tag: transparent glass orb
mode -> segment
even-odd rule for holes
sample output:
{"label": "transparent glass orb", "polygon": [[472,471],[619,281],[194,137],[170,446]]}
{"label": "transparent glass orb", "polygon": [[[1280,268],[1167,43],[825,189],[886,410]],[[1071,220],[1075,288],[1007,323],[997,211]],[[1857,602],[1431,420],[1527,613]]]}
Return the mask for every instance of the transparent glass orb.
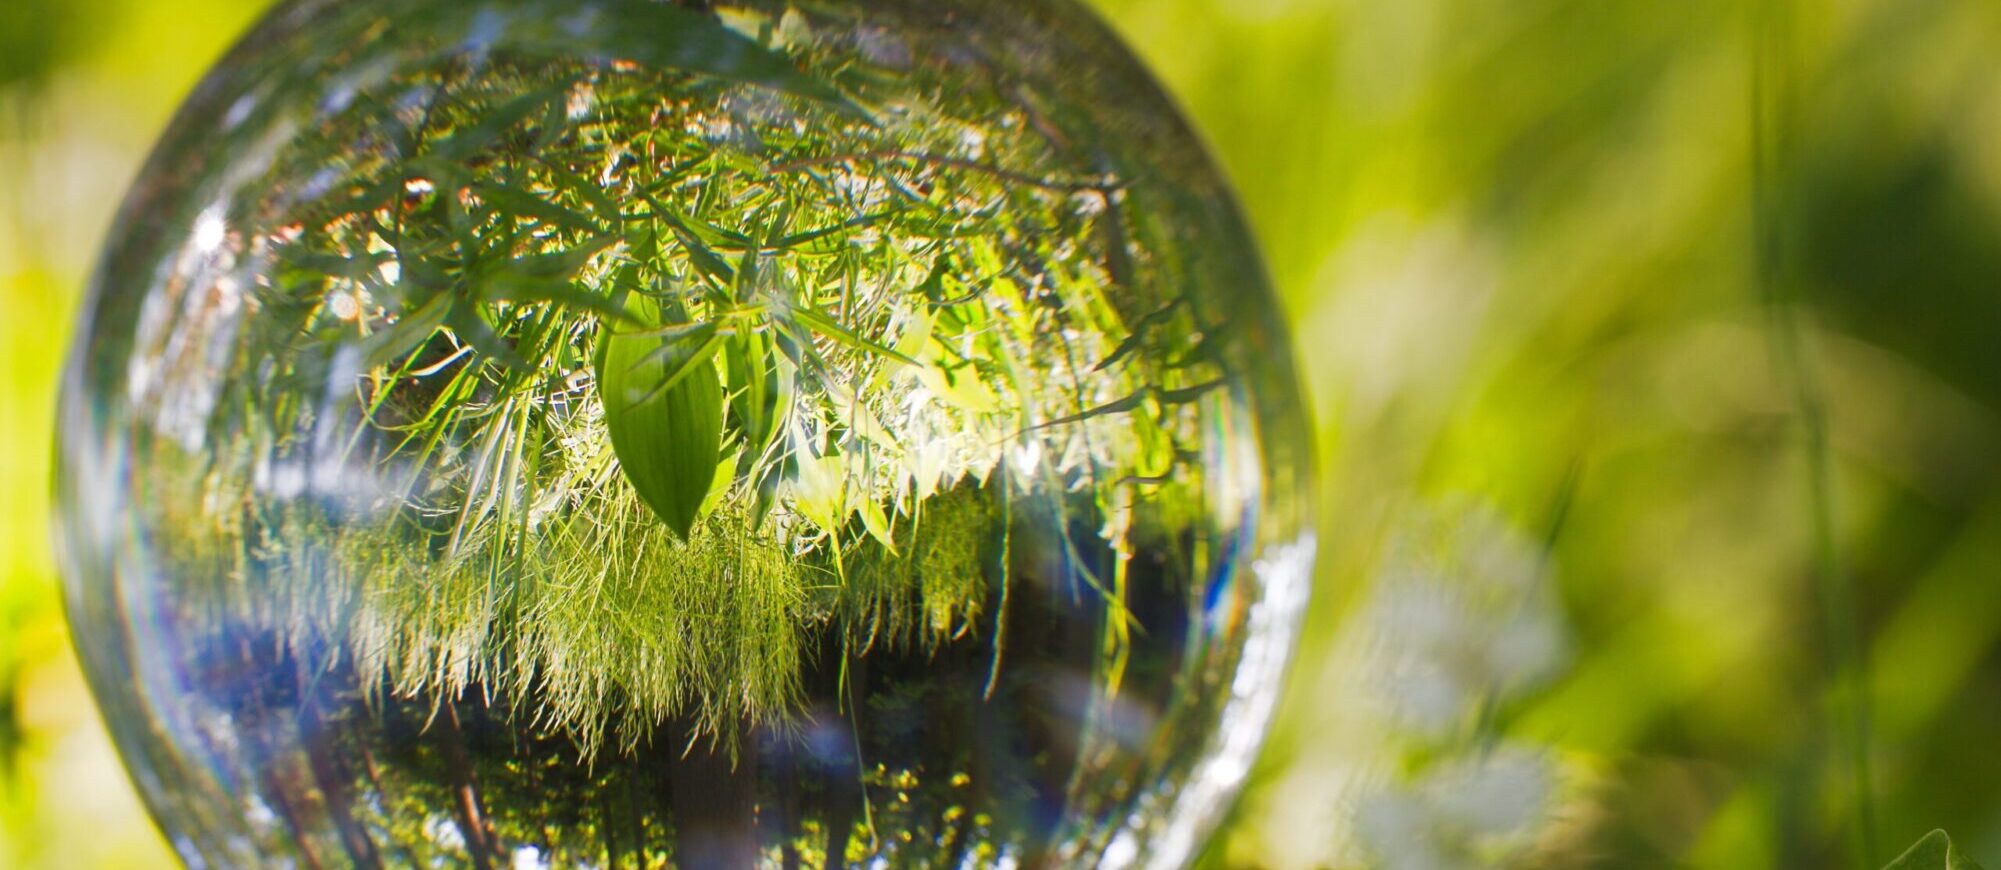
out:
{"label": "transparent glass orb", "polygon": [[1266,724],[1303,598],[1310,559],[1308,440],[1285,327],[1232,197],[1170,103],[1102,25],[1068,2],[515,0],[284,2],[198,86],[137,181],[107,246],[66,383],[59,479],[70,615],[88,672],[135,781],[190,865],[552,867],[1179,864],[1197,848],[1240,783]]}

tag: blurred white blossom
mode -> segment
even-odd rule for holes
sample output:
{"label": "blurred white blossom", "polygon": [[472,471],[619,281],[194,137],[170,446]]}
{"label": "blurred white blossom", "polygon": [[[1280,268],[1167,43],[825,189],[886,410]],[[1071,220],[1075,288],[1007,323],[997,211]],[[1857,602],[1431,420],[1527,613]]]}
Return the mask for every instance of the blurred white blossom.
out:
{"label": "blurred white blossom", "polygon": [[1553,787],[1550,761],[1533,749],[1511,748],[1478,757],[1454,760],[1436,766],[1413,782],[1387,788],[1361,798],[1355,810],[1356,835],[1377,866],[1390,870],[1455,870],[1492,866],[1528,846],[1539,827]]}
{"label": "blurred white blossom", "polygon": [[1434,738],[1451,737],[1486,705],[1504,702],[1554,676],[1566,657],[1567,638],[1546,579],[1546,568],[1539,544],[1509,527],[1488,508],[1465,508],[1417,520],[1392,543],[1375,585],[1375,597],[1361,618],[1373,640],[1373,693],[1406,725]]}
{"label": "blurred white blossom", "polygon": [[1557,784],[1568,779],[1546,748],[1508,739],[1495,714],[1563,673],[1571,645],[1541,541],[1481,503],[1464,501],[1407,508],[1392,521],[1385,546],[1317,678],[1323,712],[1267,800],[1253,810],[1267,819],[1260,861],[1287,867],[1382,867],[1391,870],[1453,870],[1510,864],[1532,847],[1561,799]]}

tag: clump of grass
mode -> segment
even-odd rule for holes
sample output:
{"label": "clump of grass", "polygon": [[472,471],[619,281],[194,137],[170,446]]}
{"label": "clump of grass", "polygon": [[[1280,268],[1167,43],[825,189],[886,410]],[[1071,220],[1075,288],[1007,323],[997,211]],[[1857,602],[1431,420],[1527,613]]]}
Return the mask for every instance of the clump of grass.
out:
{"label": "clump of grass", "polygon": [[[894,527],[895,549],[881,545],[864,547],[845,562],[840,594],[832,597],[831,619],[843,628],[848,646],[863,655],[880,644],[894,649],[922,648],[931,651],[974,630],[984,613],[990,591],[988,563],[996,559],[995,535],[1001,517],[984,487],[970,481],[927,501],[921,519],[898,517]],[[1007,566],[996,564],[993,570],[1004,573]]]}
{"label": "clump of grass", "polygon": [[811,634],[831,626],[856,650],[930,648],[971,631],[987,596],[988,509],[972,490],[940,497],[923,524],[899,523],[898,536],[914,559],[870,543],[857,546],[844,567],[792,549],[738,502],[725,503],[682,538],[667,530],[628,486],[616,485],[591,496],[591,508],[550,523],[525,548],[507,548],[500,568],[477,554],[434,552],[385,528],[341,526],[324,512],[296,502],[255,529],[246,548],[233,546],[240,527],[216,525],[206,534],[181,535],[174,561],[190,577],[217,577],[214,599],[198,592],[206,630],[227,636],[271,632],[298,654],[313,659],[345,656],[371,695],[439,699],[499,691],[512,708],[531,712],[540,728],[570,734],[588,755],[609,744],[628,751],[649,739],[653,725],[671,718],[692,720],[692,731],[733,744],[744,726],[785,723],[799,708],[802,655]]}

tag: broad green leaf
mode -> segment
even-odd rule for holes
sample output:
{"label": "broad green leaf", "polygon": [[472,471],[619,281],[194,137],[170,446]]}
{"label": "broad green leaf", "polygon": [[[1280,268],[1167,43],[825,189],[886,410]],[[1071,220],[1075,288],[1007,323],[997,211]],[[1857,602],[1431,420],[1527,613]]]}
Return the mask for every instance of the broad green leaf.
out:
{"label": "broad green leaf", "polygon": [[[650,364],[659,361],[668,361],[669,367],[651,389],[634,401],[641,402],[650,401],[655,395],[672,389],[680,384],[683,380],[699,373],[717,374],[713,362],[725,339],[714,323],[697,324],[688,332],[662,342],[645,356],[635,362],[635,366]],[[651,337],[641,334],[633,334],[634,338]]]}
{"label": "broad green leaf", "polygon": [[[648,506],[676,533],[686,538],[713,486],[721,449],[723,396],[711,349],[705,358],[695,342],[655,336],[635,336],[614,330],[603,334],[597,369],[598,388],[613,449],[625,476]],[[662,322],[658,306],[648,297],[636,294],[629,303],[633,318],[653,326]]]}
{"label": "broad green leaf", "polygon": [[1127,413],[1150,404],[1167,405],[1186,404],[1197,400],[1209,391],[1225,386],[1225,380],[1217,379],[1192,386],[1174,389],[1163,389],[1151,386],[1145,387],[1125,397],[1107,402],[1089,409],[1044,422],[1031,428],[1040,429],[1065,425],[1112,414]]}
{"label": "broad green leaf", "polygon": [[950,272],[951,256],[943,253],[934,260],[931,271],[916,289],[934,304],[947,304],[947,296],[943,282]]}
{"label": "broad green leaf", "polygon": [[632,337],[683,340],[692,336],[696,342],[705,341],[719,331],[719,324],[715,320],[689,323],[677,323],[664,326],[627,330],[623,333]]}
{"label": "broad green leaf", "polygon": [[1979,865],[1957,850],[1944,830],[1933,830],[1884,868],[1887,870],[1980,870]]}
{"label": "broad green leaf", "polygon": [[776,500],[780,489],[786,478],[786,473],[791,463],[784,458],[754,466],[753,473],[748,479],[755,488],[755,495],[752,507],[752,521],[754,525],[761,525]]}
{"label": "broad green leaf", "polygon": [[[644,188],[635,191],[653,209],[653,215],[666,223],[677,233],[690,235],[707,245],[743,246],[750,243],[750,238],[742,233],[715,226],[693,217],[661,199],[652,192]],[[699,196],[703,199],[709,198],[720,185],[702,185]],[[698,203],[697,210],[701,210],[705,207]]]}
{"label": "broad green leaf", "polygon": [[788,230],[794,213],[794,205],[789,198],[780,201],[766,225],[766,230],[764,234],[764,246],[768,248],[772,247],[783,238],[783,234]]}

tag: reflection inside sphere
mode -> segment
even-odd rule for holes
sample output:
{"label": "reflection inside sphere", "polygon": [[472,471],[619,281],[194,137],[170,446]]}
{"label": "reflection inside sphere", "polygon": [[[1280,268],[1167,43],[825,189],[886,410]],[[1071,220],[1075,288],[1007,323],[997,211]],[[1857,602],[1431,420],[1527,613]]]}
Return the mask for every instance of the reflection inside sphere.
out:
{"label": "reflection inside sphere", "polygon": [[1304,436],[1284,330],[1231,200],[1177,116],[1113,39],[1068,4],[853,3],[449,2],[284,4],[208,77],[164,138],[111,239],[70,379],[61,469],[73,617],[89,671],[135,778],[191,865],[778,866],[1179,863],[1239,783],[1265,724],[1304,591]]}

